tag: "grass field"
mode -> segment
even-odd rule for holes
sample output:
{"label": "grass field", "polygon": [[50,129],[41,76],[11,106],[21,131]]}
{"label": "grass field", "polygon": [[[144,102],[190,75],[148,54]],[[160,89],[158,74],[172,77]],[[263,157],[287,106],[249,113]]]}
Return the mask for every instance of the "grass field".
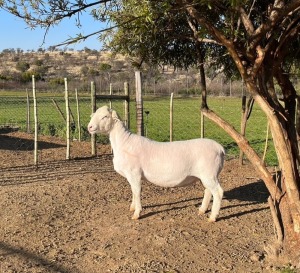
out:
{"label": "grass field", "polygon": [[[174,98],[173,131],[173,140],[180,140],[200,137],[201,127],[200,103],[200,98]],[[169,141],[170,137],[170,120],[169,116],[170,102],[169,97],[151,98],[144,97],[144,110],[145,133],[149,138],[160,141]],[[53,98],[65,116],[66,112],[64,94],[43,93],[38,95],[37,101],[38,105],[38,110],[39,130],[40,134],[51,135],[61,137],[65,137],[65,123],[59,112],[54,105]],[[12,126],[20,128],[20,130],[26,130],[27,112],[26,94],[6,92],[0,92],[0,126]],[[209,107],[231,124],[239,131],[241,119],[241,98],[217,97],[213,97],[208,100]],[[263,112],[255,105],[247,125],[247,131],[246,135],[252,147],[261,155],[264,151],[267,126],[267,121]],[[228,135],[214,123],[206,119],[204,121],[204,135],[205,137],[214,139],[224,145],[228,157],[236,157],[239,153],[238,147]],[[89,121],[91,112],[90,96],[81,94],[79,102],[82,136],[83,140],[89,140],[89,135],[87,132],[86,127]],[[72,137],[78,139],[77,112],[75,94],[70,94],[70,107],[74,117],[74,123],[72,126]],[[270,165],[277,165],[277,160],[271,136],[269,136],[268,149],[266,156],[266,162]],[[135,103],[133,100],[130,105],[130,122],[132,131],[136,132],[135,107]],[[113,107],[123,118],[123,101],[113,102]],[[30,126],[33,130],[33,101],[30,97]],[[108,143],[107,137],[100,136],[97,141]],[[108,101],[101,101],[96,104],[100,106],[108,103]]]}

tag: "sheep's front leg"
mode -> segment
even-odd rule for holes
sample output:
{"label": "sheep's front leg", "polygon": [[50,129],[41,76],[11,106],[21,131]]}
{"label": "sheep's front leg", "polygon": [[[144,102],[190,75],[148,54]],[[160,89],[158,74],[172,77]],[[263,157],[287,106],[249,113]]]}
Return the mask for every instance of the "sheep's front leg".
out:
{"label": "sheep's front leg", "polygon": [[132,201],[130,207],[130,211],[135,211],[135,199],[133,193],[132,196]]}
{"label": "sheep's front leg", "polygon": [[132,192],[132,202],[130,206],[130,211],[134,211],[134,213],[132,217],[133,220],[135,220],[139,219],[140,213],[142,211],[141,198],[141,178],[139,177],[130,176],[132,177],[128,178],[128,181],[130,184]]}

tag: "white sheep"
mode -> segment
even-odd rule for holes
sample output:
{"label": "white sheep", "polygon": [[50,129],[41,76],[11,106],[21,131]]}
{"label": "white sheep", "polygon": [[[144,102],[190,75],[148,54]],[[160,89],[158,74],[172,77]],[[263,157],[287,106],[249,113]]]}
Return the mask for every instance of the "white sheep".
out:
{"label": "white sheep", "polygon": [[205,188],[203,201],[198,214],[203,214],[207,211],[212,195],[213,201],[211,213],[209,221],[214,223],[219,213],[223,192],[218,180],[218,176],[222,169],[225,155],[224,149],[221,145],[214,141],[209,139],[196,139],[183,141],[167,142],[157,142],[141,136],[132,133],[126,128],[116,112],[105,105],[96,111],[91,117],[88,127],[90,134],[100,133],[109,135],[110,140],[114,155],[113,162],[115,171],[127,179],[131,187],[132,193],[132,202],[130,206],[130,211],[134,211],[132,219],[139,219],[142,208],[140,199],[141,191],[141,181],[144,180],[151,182],[158,186],[167,187],[186,186],[200,180],[203,184]]}

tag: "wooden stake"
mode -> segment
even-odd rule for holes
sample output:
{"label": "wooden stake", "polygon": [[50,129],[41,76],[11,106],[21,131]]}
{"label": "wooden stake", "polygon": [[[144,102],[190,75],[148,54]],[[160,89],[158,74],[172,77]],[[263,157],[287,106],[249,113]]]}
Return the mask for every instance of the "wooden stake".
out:
{"label": "wooden stake", "polygon": [[[112,95],[112,83],[110,83],[109,87],[110,85],[110,95]],[[112,108],[112,100],[109,100],[109,106],[111,110]]]}
{"label": "wooden stake", "polygon": [[[124,109],[125,119],[125,123],[128,129],[130,129],[130,111],[129,98],[127,101],[125,98],[124,103]],[[125,82],[124,85],[124,92],[127,97],[129,94],[129,86],[128,82]]]}
{"label": "wooden stake", "polygon": [[173,97],[174,93],[172,91],[170,99],[170,142],[174,141],[173,140]]}
{"label": "wooden stake", "polygon": [[268,147],[269,130],[269,121],[267,124],[267,129],[265,142],[265,146],[263,155],[262,160],[265,161],[265,159]]}
{"label": "wooden stake", "polygon": [[66,158],[67,160],[70,159],[70,119],[69,102],[69,98],[68,89],[67,78],[64,78],[65,88],[65,95],[66,113],[66,137],[67,145],[66,154]]}
{"label": "wooden stake", "polygon": [[31,132],[30,123],[30,102],[28,89],[26,87],[26,91],[27,107],[27,116],[26,120],[27,122],[27,126],[26,130],[28,134],[29,133]]}
{"label": "wooden stake", "polygon": [[204,138],[204,116],[201,110],[201,122],[200,127],[201,125],[201,130],[200,134],[201,138]]}
{"label": "wooden stake", "polygon": [[75,90],[76,103],[77,113],[77,119],[78,135],[78,139],[80,143],[81,141],[81,127],[80,114],[79,105],[78,92],[76,87]]}
{"label": "wooden stake", "polygon": [[32,88],[33,94],[34,112],[34,163],[37,167],[38,163],[38,118],[37,105],[36,94],[35,79],[33,74],[32,76]]}
{"label": "wooden stake", "polygon": [[137,134],[142,136],[144,135],[144,131],[143,112],[143,108],[142,91],[142,87],[141,72],[139,71],[135,71],[136,90],[136,110],[137,128]]}
{"label": "wooden stake", "polygon": [[[94,82],[91,82],[91,111],[93,114],[96,110],[96,95],[95,86]],[[91,136],[91,150],[92,156],[96,156],[96,135],[94,134],[92,135]]]}
{"label": "wooden stake", "polygon": [[66,123],[66,119],[64,115],[56,101],[53,99],[52,100],[52,101],[56,109],[62,118],[64,123],[65,121]]}

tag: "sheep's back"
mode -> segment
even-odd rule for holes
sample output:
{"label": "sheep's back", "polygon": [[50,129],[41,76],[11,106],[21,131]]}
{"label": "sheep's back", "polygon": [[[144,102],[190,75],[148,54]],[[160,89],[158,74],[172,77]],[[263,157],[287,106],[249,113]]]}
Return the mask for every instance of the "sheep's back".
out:
{"label": "sheep's back", "polygon": [[222,146],[213,140],[207,139],[193,139],[193,140],[170,142],[160,143],[162,142],[148,141],[143,146],[143,150],[140,154],[140,164],[146,178],[150,181],[156,183],[153,181],[165,181],[176,184],[190,176],[197,176],[204,175],[216,177],[222,169],[224,157],[224,150]]}

